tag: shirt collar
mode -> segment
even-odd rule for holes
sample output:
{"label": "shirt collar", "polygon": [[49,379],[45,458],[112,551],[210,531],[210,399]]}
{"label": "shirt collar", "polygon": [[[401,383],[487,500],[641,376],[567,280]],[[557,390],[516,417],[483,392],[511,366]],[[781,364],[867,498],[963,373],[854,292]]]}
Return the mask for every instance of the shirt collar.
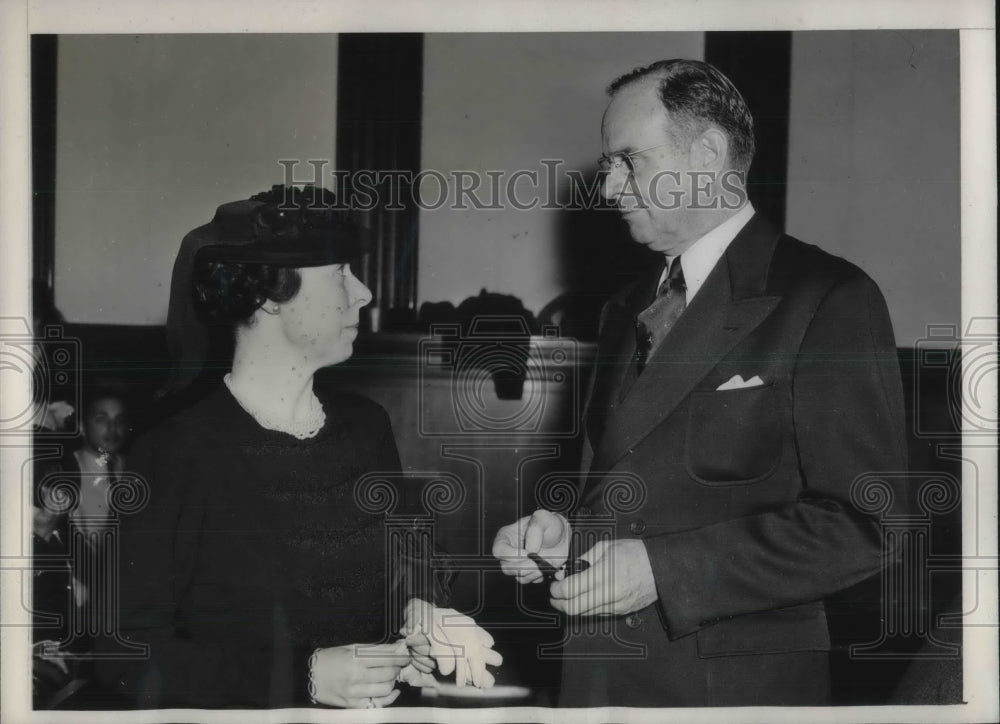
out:
{"label": "shirt collar", "polygon": [[[750,202],[721,224],[711,230],[696,241],[682,254],[681,260],[686,288],[686,303],[689,304],[730,244],[755,213],[753,206]],[[667,263],[661,278],[661,284],[674,257],[667,257]]]}

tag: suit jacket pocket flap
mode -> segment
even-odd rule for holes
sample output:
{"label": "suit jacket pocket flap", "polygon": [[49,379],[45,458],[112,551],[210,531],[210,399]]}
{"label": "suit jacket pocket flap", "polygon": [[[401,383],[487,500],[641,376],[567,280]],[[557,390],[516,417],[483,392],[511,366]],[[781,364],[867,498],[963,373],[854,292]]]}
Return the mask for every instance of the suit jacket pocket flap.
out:
{"label": "suit jacket pocket flap", "polygon": [[830,641],[824,608],[821,602],[793,607],[740,616],[718,622],[699,630],[696,634],[699,656],[705,658],[720,656],[799,652],[804,651],[829,651]]}

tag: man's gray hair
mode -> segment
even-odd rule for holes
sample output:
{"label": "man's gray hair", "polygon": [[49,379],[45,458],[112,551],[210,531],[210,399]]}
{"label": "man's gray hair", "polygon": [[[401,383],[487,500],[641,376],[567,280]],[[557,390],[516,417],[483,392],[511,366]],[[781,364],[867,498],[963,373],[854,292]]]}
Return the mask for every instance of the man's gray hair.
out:
{"label": "man's gray hair", "polygon": [[658,94],[671,119],[687,134],[699,133],[709,125],[715,125],[727,135],[729,142],[729,158],[735,169],[746,172],[751,164],[755,150],[754,126],[752,116],[743,97],[730,80],[712,65],[700,61],[672,58],[634,69],[613,81],[608,88],[608,94],[614,96],[621,88],[647,78],[659,79]]}

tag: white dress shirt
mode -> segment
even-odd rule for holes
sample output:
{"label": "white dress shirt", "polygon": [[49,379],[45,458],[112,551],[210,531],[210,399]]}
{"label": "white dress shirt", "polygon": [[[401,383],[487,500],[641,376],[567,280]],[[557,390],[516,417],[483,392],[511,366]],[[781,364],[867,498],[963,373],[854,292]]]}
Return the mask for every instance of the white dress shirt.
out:
{"label": "white dress shirt", "polygon": [[81,470],[80,497],[78,506],[72,516],[78,525],[86,531],[101,529],[110,519],[109,496],[113,474],[121,474],[123,466],[120,456],[110,458],[97,456],[85,449],[80,449],[74,453]]}
{"label": "white dress shirt", "polygon": [[[686,304],[689,305],[729,245],[748,222],[754,214],[753,206],[749,202],[735,214],[718,226],[714,228],[692,244],[681,256],[681,262],[686,288]],[[665,280],[667,272],[674,258],[667,256],[667,262],[660,278],[660,285]]]}

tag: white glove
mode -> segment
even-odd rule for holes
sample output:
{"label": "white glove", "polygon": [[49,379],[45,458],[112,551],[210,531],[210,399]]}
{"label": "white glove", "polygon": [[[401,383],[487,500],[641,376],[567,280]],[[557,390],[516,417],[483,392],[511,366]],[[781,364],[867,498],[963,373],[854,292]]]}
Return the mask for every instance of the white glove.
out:
{"label": "white glove", "polygon": [[404,623],[400,633],[407,637],[417,632],[423,633],[430,642],[430,654],[434,659],[441,674],[446,677],[455,671],[457,686],[471,683],[480,688],[488,688],[494,685],[495,679],[486,669],[487,665],[498,666],[502,664],[502,656],[492,649],[494,638],[471,618],[452,609],[439,608],[423,600],[414,598],[407,605],[404,615]]}

